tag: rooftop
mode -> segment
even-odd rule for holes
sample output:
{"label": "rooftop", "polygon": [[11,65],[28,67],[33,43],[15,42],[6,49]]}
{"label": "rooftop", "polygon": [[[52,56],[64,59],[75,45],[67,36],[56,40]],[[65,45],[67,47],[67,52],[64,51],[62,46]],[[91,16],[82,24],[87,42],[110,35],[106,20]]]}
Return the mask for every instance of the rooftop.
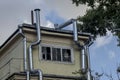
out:
{"label": "rooftop", "polygon": [[[64,34],[68,34],[72,35],[73,33],[73,31],[71,30],[66,30],[62,29],[62,30],[57,29],[57,30],[54,28],[45,27],[41,26],[41,30],[49,32],[52,32]],[[17,25],[24,28],[33,29],[34,30],[35,28],[36,30],[35,25],[27,24],[23,23],[25,24]],[[15,35],[17,35],[15,34],[19,32],[19,29],[18,29],[4,42],[0,47],[0,50],[11,38]],[[91,36],[91,34],[89,33],[84,33],[78,32],[78,35],[81,36],[85,36],[90,38]]]}

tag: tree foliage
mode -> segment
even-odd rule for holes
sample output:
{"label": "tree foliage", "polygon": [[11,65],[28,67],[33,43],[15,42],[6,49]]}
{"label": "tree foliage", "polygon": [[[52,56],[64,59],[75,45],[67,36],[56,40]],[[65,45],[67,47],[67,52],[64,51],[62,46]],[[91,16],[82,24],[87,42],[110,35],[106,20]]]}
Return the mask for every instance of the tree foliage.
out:
{"label": "tree foliage", "polygon": [[[72,0],[74,5],[75,3],[77,7],[78,6],[81,4],[84,4],[88,6],[90,8],[85,12],[87,13],[83,16],[80,16],[78,19],[78,21],[82,22],[78,24],[79,28],[79,30],[83,31],[84,32],[89,32],[94,35],[94,37],[95,39],[97,35],[104,36],[106,35],[107,30],[108,30],[113,32],[115,30],[113,29],[118,29],[119,28],[120,30],[120,0]],[[119,36],[118,37],[118,41],[120,46],[120,31],[116,31],[115,35]]]}

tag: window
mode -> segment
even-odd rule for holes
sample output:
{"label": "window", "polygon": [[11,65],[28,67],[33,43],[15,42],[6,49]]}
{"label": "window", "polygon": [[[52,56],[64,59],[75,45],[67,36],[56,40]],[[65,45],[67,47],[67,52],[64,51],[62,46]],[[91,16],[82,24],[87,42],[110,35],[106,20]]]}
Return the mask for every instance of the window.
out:
{"label": "window", "polygon": [[51,51],[50,47],[42,47],[42,58],[46,60],[51,60]]}
{"label": "window", "polygon": [[53,61],[61,61],[61,52],[60,48],[52,48],[52,53]]}
{"label": "window", "polygon": [[70,48],[54,47],[52,46],[43,46],[41,47],[42,51],[42,59],[45,60],[54,61],[67,62],[72,62],[72,49]]}
{"label": "window", "polygon": [[70,62],[71,60],[71,53],[70,49],[62,49],[63,57],[63,61],[67,61]]}

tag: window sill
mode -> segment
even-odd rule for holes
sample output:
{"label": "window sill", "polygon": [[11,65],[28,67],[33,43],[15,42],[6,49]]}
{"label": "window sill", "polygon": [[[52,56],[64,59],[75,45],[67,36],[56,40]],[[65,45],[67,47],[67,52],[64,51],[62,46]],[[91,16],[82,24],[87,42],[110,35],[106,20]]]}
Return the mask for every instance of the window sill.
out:
{"label": "window sill", "polygon": [[41,60],[41,62],[45,62],[58,64],[68,64],[73,65],[75,63],[73,62],[67,62],[57,61],[45,60]]}

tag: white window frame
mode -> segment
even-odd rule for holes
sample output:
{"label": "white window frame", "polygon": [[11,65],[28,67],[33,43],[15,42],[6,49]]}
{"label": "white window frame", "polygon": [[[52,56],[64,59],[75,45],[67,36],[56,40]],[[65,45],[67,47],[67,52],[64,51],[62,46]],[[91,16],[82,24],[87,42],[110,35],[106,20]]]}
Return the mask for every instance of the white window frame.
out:
{"label": "white window frame", "polygon": [[[68,46],[57,45],[49,44],[41,44],[40,49],[40,54],[39,52],[40,58],[40,60],[43,61],[49,61],[54,62],[67,63],[74,63],[74,59],[73,48]],[[46,47],[50,47],[51,51],[51,60],[47,60],[43,59],[42,54],[42,46]],[[52,48],[60,48],[61,57],[61,61],[53,60]],[[70,62],[68,61],[63,61],[63,56],[62,49],[69,49],[71,52],[71,61]]]}

